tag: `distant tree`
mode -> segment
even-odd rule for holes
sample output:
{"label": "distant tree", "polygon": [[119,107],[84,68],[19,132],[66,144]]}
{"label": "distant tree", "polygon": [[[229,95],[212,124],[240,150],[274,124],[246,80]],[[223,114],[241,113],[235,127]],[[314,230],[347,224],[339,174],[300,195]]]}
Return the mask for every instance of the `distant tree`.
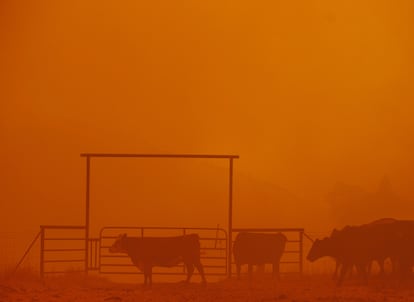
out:
{"label": "distant tree", "polygon": [[345,183],[336,183],[332,190],[328,193],[327,198],[328,203],[330,204],[333,217],[338,223],[342,225],[355,224],[359,224],[365,221],[370,208],[369,201],[371,198],[370,194],[358,186],[343,184]]}
{"label": "distant tree", "polygon": [[385,175],[381,180],[377,190],[373,195],[373,199],[374,203],[373,206],[375,206],[377,211],[384,216],[394,216],[400,214],[405,207],[404,203],[393,190],[389,177]]}
{"label": "distant tree", "polygon": [[327,203],[329,204],[333,221],[340,225],[355,225],[367,223],[381,218],[414,219],[412,215],[414,208],[413,203],[408,200],[401,198],[394,190],[389,177],[385,175],[381,180],[375,192],[368,192],[358,186],[341,183],[336,183],[331,191],[327,195]]}

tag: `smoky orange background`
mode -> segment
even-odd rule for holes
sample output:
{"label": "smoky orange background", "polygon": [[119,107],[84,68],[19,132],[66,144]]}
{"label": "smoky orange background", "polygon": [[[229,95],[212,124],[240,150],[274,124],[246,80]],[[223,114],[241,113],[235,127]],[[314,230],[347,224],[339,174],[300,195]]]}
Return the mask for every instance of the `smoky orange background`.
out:
{"label": "smoky orange background", "polygon": [[[386,174],[395,191],[408,205],[413,198],[413,149],[414,9],[412,1],[307,1],[303,2],[265,1],[258,3],[250,1],[6,1],[0,3],[0,169],[1,177],[0,194],[1,230],[31,233],[41,224],[80,224],[84,222],[85,164],[80,152],[183,153],[240,154],[240,159],[235,162],[234,224],[247,226],[304,227],[309,229],[328,230],[338,223],[331,214],[326,195],[337,182],[357,185],[372,193]],[[226,224],[227,198],[227,172],[225,164],[214,161],[116,161],[94,162],[91,207],[95,231],[107,224],[192,225],[213,226]],[[412,213],[405,210],[396,218],[410,218]],[[371,219],[388,214],[373,211]]]}

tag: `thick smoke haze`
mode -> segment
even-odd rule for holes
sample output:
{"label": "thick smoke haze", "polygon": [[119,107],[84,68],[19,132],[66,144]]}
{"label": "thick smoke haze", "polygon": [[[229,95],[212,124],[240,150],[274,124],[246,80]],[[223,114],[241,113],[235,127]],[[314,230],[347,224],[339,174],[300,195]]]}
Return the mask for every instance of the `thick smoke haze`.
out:
{"label": "thick smoke haze", "polygon": [[[78,155],[85,152],[239,154],[241,159],[235,160],[234,207],[234,226],[265,227],[304,227],[311,232],[329,232],[332,227],[364,223],[383,217],[413,219],[414,133],[413,105],[414,55],[414,7],[412,1],[308,1],[304,2],[268,1],[257,3],[253,1],[17,1],[3,0],[0,5],[0,165],[1,180],[0,191],[1,231],[22,237],[23,245],[36,233],[40,224],[84,224],[85,160]],[[103,225],[162,225],[227,226],[227,162],[216,160],[115,160],[93,159],[92,164],[91,205],[94,236]]]}

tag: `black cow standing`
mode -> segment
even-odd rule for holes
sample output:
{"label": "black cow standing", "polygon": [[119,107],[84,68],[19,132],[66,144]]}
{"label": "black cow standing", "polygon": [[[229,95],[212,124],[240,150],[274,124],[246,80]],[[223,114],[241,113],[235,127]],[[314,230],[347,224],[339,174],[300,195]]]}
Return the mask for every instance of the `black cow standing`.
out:
{"label": "black cow standing", "polygon": [[200,261],[200,249],[199,236],[195,234],[173,237],[129,237],[125,234],[121,234],[109,249],[110,253],[126,253],[130,257],[132,261],[144,274],[144,287],[148,284],[152,286],[152,267],[156,266],[171,267],[183,262],[186,266],[187,270],[187,277],[186,282],[189,282],[194,271],[194,267],[197,268],[201,276],[203,283],[206,283],[203,266]]}
{"label": "black cow standing", "polygon": [[236,237],[233,247],[234,258],[236,263],[238,278],[240,278],[241,265],[248,264],[248,269],[249,279],[252,279],[252,265],[263,265],[268,263],[273,265],[273,277],[279,277],[279,272],[280,260],[284,251],[287,240],[286,236],[280,233],[275,234],[257,233],[241,232]]}

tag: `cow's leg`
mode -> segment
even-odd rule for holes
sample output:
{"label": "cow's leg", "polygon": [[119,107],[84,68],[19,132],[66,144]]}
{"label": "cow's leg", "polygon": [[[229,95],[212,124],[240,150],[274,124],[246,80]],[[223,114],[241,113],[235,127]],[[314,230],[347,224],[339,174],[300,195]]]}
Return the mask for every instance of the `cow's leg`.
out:
{"label": "cow's leg", "polygon": [[277,261],[273,263],[273,270],[272,275],[273,279],[280,279],[279,268],[280,268],[279,261]]}
{"label": "cow's leg", "polygon": [[202,281],[205,285],[206,281],[203,265],[202,266],[201,262],[198,262],[194,264],[201,276],[202,280]]}
{"label": "cow's leg", "polygon": [[148,276],[146,271],[144,271],[144,287],[147,287],[148,283]]}
{"label": "cow's leg", "polygon": [[[372,265],[374,260],[370,261],[369,261],[366,267],[367,268],[366,270],[368,274],[371,274],[372,269]],[[359,271],[359,269],[357,265],[357,270]],[[380,262],[378,261],[377,261],[378,263]],[[358,272],[361,273],[362,273],[362,272]]]}
{"label": "cow's leg", "polygon": [[146,286],[148,285],[151,289],[152,285],[152,266],[150,265],[144,267],[144,286]]}
{"label": "cow's leg", "polygon": [[398,270],[398,258],[394,257],[390,257],[392,269],[391,270],[391,274],[395,276],[396,276],[396,274]]}
{"label": "cow's leg", "polygon": [[368,273],[367,267],[369,267],[369,264],[373,262],[369,262],[368,266],[367,264],[360,263],[356,265],[356,267],[358,274],[361,278],[364,284],[366,284],[368,279],[367,275],[368,275],[367,271]]}
{"label": "cow's leg", "polygon": [[241,268],[241,264],[240,263],[236,263],[237,275],[237,276],[240,281]]}
{"label": "cow's leg", "polygon": [[252,264],[248,264],[248,276],[249,280],[252,280],[253,269],[253,265]]}
{"label": "cow's leg", "polygon": [[339,286],[343,284],[342,283],[346,274],[352,266],[351,264],[347,263],[342,263],[340,270],[339,276],[337,281],[337,285]]}
{"label": "cow's leg", "polygon": [[194,265],[191,263],[185,263],[187,271],[187,277],[186,281],[187,283],[191,281],[190,280],[193,274],[194,270]]}
{"label": "cow's leg", "polygon": [[380,272],[379,274],[380,276],[384,276],[385,274],[385,258],[381,259],[378,259],[377,262],[380,268]]}
{"label": "cow's leg", "polygon": [[338,278],[338,275],[342,264],[341,263],[339,260],[336,260],[336,264],[334,273],[332,279],[335,280]]}

